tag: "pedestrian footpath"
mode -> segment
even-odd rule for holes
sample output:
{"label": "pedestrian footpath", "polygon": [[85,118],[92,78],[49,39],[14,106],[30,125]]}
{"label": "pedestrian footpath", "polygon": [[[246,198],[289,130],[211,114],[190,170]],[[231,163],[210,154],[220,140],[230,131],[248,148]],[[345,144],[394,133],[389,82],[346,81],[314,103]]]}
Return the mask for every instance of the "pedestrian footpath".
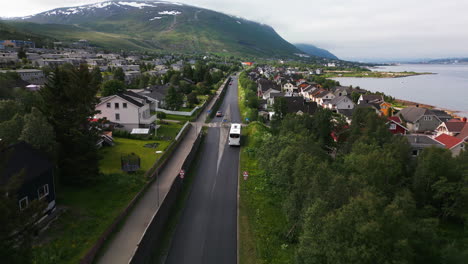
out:
{"label": "pedestrian footpath", "polygon": [[207,110],[212,108],[216,100],[219,96],[221,90],[224,85],[222,85],[216,94],[196,121],[192,123],[192,126],[177,148],[169,159],[166,165],[159,175],[156,175],[156,179],[140,199],[131,212],[120,229],[109,243],[101,257],[98,259],[97,263],[102,264],[128,264],[135,252],[139,243],[152,219],[153,215],[157,212],[164,199],[169,191],[174,180],[177,176],[182,166],[201,130],[204,125],[208,114]]}

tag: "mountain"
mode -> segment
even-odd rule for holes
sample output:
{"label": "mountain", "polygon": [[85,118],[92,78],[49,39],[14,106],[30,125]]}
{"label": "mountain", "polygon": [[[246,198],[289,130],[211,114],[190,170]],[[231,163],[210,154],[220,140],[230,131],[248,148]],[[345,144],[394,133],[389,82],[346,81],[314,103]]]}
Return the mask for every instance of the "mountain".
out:
{"label": "mountain", "polygon": [[183,52],[211,52],[215,53],[267,57],[293,56],[301,51],[278,35],[272,27],[266,25],[202,8],[176,3],[157,1],[108,1],[95,4],[64,8],[60,8],[18,19],[9,24],[19,29],[45,35],[65,41],[76,41],[80,39],[87,39],[93,45],[100,47],[113,49],[152,50]]}
{"label": "mountain", "polygon": [[304,52],[309,55],[326,58],[333,59],[339,59],[335,55],[328,51],[324,49],[322,49],[310,44],[294,44],[298,49]]}
{"label": "mountain", "polygon": [[29,40],[34,41],[37,45],[41,46],[50,43],[54,41],[54,39],[41,35],[27,31],[22,30],[8,24],[0,20],[0,39],[18,39]]}

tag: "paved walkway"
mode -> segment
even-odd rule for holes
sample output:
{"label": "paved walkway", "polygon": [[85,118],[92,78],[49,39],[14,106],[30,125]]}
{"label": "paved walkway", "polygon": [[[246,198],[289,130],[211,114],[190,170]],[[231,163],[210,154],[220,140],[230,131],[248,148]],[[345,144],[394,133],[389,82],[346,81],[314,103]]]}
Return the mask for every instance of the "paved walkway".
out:
{"label": "paved walkway", "polygon": [[198,121],[192,123],[192,126],[173,154],[169,159],[165,167],[157,178],[148,189],[144,195],[138,202],[133,209],[120,230],[114,237],[97,263],[104,264],[128,264],[133,256],[142,237],[153,216],[158,210],[160,205],[166,196],[174,180],[177,176],[197,137],[205,123],[207,115],[207,110],[211,108],[218,97],[222,87],[222,85],[214,97],[197,120]]}

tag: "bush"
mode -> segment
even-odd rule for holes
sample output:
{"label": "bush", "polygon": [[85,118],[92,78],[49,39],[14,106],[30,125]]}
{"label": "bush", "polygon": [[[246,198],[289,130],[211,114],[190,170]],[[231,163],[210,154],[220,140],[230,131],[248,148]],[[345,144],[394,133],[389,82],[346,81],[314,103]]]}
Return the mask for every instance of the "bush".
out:
{"label": "bush", "polygon": [[164,119],[166,118],[166,113],[162,112],[157,112],[157,118]]}

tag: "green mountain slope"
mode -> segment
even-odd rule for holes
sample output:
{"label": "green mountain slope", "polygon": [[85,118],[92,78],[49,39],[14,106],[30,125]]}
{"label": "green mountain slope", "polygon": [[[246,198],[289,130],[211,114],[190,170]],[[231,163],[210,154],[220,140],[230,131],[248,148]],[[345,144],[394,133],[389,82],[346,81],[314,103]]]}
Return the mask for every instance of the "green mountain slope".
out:
{"label": "green mountain slope", "polygon": [[10,24],[16,27],[59,39],[74,41],[81,39],[86,39],[96,46],[111,48],[120,48],[144,50],[153,49],[181,52],[208,52],[267,57],[294,56],[294,53],[302,53],[295,46],[286,41],[269,26],[209,10],[186,5],[164,2],[141,1],[135,2],[110,1],[97,4],[51,10],[31,17],[23,18],[24,21],[42,24],[35,24],[19,22]]}
{"label": "green mountain slope", "polygon": [[0,39],[4,40],[9,39],[14,39],[29,40],[33,41],[39,46],[47,45],[52,42],[56,39],[49,37],[47,37],[36,32],[34,33],[28,30],[24,30],[20,28],[17,28],[5,22],[1,21],[0,22]]}
{"label": "green mountain slope", "polygon": [[328,51],[324,49],[322,49],[310,44],[295,44],[296,47],[309,55],[327,58],[332,59],[339,59],[335,55]]}

